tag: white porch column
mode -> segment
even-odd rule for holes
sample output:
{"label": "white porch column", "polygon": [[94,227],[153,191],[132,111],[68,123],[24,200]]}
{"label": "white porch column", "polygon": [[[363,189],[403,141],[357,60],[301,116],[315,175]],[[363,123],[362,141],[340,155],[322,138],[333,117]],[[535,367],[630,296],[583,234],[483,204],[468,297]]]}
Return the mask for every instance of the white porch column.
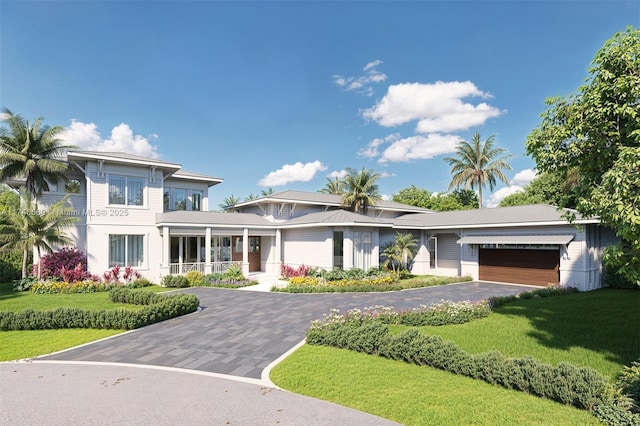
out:
{"label": "white porch column", "polygon": [[271,244],[269,258],[268,256],[265,272],[272,274],[280,274],[280,267],[282,254],[281,249],[281,230],[277,228],[275,235],[268,238],[262,237],[262,250],[266,249],[265,248],[264,243],[267,239]]}
{"label": "white porch column", "polygon": [[248,257],[249,247],[249,233],[248,228],[243,228],[243,246],[242,244],[243,251],[242,270],[245,277],[249,277],[249,261]]}
{"label": "white porch column", "polygon": [[352,229],[346,228],[343,232],[343,269],[347,270],[353,268],[354,263],[353,258],[354,245],[353,244],[353,233]]}
{"label": "white porch column", "polygon": [[170,274],[170,246],[171,240],[169,228],[168,226],[163,226],[162,231],[162,262],[160,266],[160,279],[164,276]]}
{"label": "white porch column", "polygon": [[179,274],[182,273],[183,268],[184,254],[184,238],[186,237],[179,236],[179,249],[178,247],[179,255],[178,261],[179,267]]}
{"label": "white porch column", "polygon": [[207,227],[205,231],[205,262],[204,271],[205,275],[212,273],[211,254],[211,228]]}
{"label": "white porch column", "polygon": [[429,264],[430,260],[428,246],[428,236],[424,230],[420,230],[418,237],[418,249],[413,261],[413,266],[411,272],[417,275],[425,275],[429,273]]}

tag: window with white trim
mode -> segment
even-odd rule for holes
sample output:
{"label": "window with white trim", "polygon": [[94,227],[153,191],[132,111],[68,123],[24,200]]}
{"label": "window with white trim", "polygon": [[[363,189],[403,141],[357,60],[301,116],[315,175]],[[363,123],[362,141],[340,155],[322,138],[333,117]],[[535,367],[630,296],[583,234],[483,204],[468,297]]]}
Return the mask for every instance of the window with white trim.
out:
{"label": "window with white trim", "polygon": [[371,263],[372,241],[373,237],[371,232],[353,232],[353,267],[362,269],[366,271],[371,267]]}
{"label": "window with white trim", "polygon": [[141,267],[144,263],[144,235],[129,235],[111,234],[109,237],[109,267],[112,267],[116,265],[124,267],[124,266]]}
{"label": "window with white trim", "polygon": [[123,176],[109,176],[109,205],[115,205],[144,206],[144,190],[145,186],[143,178],[138,178]]}

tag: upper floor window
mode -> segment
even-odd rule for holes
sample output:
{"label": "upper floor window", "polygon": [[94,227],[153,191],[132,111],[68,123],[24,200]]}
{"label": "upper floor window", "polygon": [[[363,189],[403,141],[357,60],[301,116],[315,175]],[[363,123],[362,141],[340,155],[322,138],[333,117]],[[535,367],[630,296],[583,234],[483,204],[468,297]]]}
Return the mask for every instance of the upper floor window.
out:
{"label": "upper floor window", "polygon": [[142,178],[127,177],[123,176],[109,176],[109,204],[123,205],[140,206],[144,205],[144,179]]}
{"label": "upper floor window", "polygon": [[198,190],[192,190],[192,210],[195,211],[200,211],[202,208],[201,204],[202,202],[202,191]]}
{"label": "upper floor window", "polygon": [[174,202],[173,206],[174,210],[186,210],[187,202],[187,190],[185,189],[174,188],[173,191],[174,198]]}

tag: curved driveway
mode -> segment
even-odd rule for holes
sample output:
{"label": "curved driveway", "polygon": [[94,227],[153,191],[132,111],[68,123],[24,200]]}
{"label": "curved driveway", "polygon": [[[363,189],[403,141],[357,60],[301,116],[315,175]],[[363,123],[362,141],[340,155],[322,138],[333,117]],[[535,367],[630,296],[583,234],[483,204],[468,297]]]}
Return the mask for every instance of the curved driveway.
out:
{"label": "curved driveway", "polygon": [[234,424],[239,425],[289,424],[294,425],[393,425],[391,421],[327,402],[273,388],[268,378],[269,367],[303,340],[311,320],[319,319],[332,308],[344,310],[380,305],[404,309],[437,303],[443,299],[458,301],[466,300],[477,301],[491,296],[517,294],[532,287],[474,282],[388,293],[294,294],[200,288],[184,290],[199,296],[203,310],[199,312],[139,329],[110,338],[25,362],[0,363],[0,425],[178,425]]}
{"label": "curved driveway", "polygon": [[465,300],[478,301],[492,296],[514,294],[526,291],[528,287],[473,282],[394,292],[364,293],[298,294],[242,291],[212,288],[194,288],[186,291],[197,295],[203,308],[200,312],[156,324],[89,345],[41,358],[47,360],[92,361],[139,364],[182,368],[256,379],[260,379],[265,368],[304,339],[311,320],[319,319],[332,308],[343,310],[381,305],[404,309],[433,304],[444,300],[461,301]]}

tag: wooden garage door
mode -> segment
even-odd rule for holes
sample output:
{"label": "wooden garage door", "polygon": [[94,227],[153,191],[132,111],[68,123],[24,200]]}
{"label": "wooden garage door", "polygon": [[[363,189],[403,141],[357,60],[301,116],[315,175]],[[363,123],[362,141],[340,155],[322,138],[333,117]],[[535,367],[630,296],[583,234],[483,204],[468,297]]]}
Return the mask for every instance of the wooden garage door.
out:
{"label": "wooden garage door", "polygon": [[545,286],[551,283],[555,284],[559,282],[559,261],[560,257],[559,250],[535,250],[513,249],[495,249],[481,248],[479,252],[479,280],[527,284]]}

